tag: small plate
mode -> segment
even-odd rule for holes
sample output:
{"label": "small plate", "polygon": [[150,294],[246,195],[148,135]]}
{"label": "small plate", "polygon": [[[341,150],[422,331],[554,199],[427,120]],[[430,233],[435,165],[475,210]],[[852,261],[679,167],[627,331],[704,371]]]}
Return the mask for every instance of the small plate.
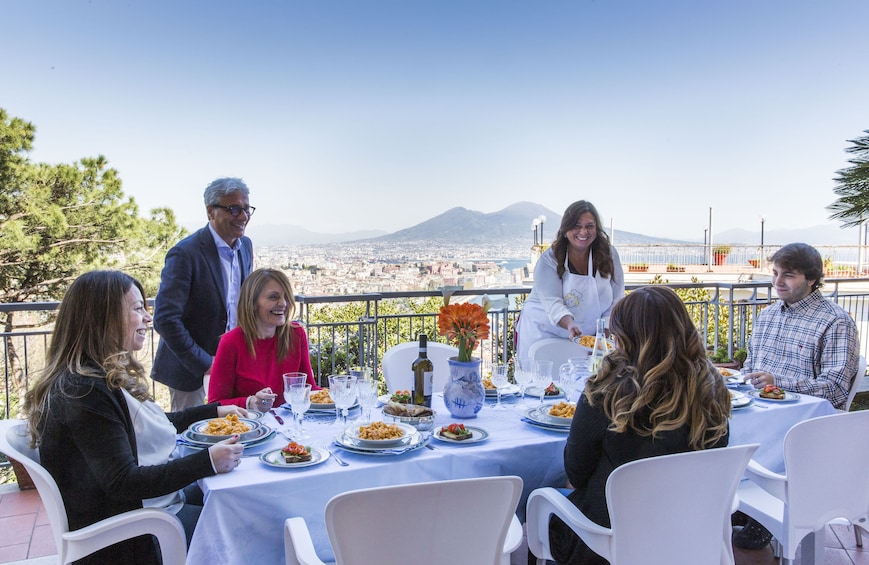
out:
{"label": "small plate", "polygon": [[[509,384],[508,386],[503,388],[501,392],[502,398],[506,396],[517,395],[520,391],[520,386],[513,384]],[[486,397],[497,398],[497,389],[484,389]]]}
{"label": "small plate", "polygon": [[747,392],[746,394],[752,398],[768,402],[785,403],[799,401],[800,395],[795,393],[789,392],[785,392],[785,398],[781,399],[767,398],[760,396],[761,390],[759,389],[755,389]]}
{"label": "small plate", "polygon": [[263,453],[258,457],[262,462],[269,466],[277,468],[289,469],[306,467],[316,465],[322,463],[330,457],[330,453],[326,450],[314,446],[310,446],[310,451],[313,458],[309,461],[294,463],[286,463],[282,454],[280,448]]}
{"label": "small plate", "polygon": [[747,396],[743,395],[740,397],[731,397],[731,409],[734,410],[740,409],[748,406],[753,403],[753,399]]}
{"label": "small plate", "polygon": [[410,425],[401,423],[394,423],[393,425],[399,428],[404,432],[402,436],[397,438],[384,439],[378,440],[364,439],[359,436],[360,425],[354,425],[347,428],[344,435],[349,439],[359,446],[363,447],[376,448],[391,447],[403,443],[406,438],[417,432],[416,428]]}
{"label": "small plate", "polygon": [[446,443],[450,443],[460,445],[472,444],[486,440],[489,436],[489,433],[485,430],[481,428],[470,426],[465,426],[466,430],[471,432],[472,436],[471,438],[463,440],[458,440],[446,437],[441,435],[441,430],[439,427],[432,435],[433,438]]}
{"label": "small plate", "polygon": [[718,372],[720,373],[722,377],[729,381],[733,378],[737,378],[741,382],[744,377],[742,372],[734,369],[722,368],[718,368]]}
{"label": "small plate", "polygon": [[[530,386],[526,388],[525,395],[528,396],[539,399],[539,394],[540,388],[535,386]],[[560,387],[558,387],[558,394],[554,395],[544,395],[544,399],[550,399],[563,398],[564,394]]]}

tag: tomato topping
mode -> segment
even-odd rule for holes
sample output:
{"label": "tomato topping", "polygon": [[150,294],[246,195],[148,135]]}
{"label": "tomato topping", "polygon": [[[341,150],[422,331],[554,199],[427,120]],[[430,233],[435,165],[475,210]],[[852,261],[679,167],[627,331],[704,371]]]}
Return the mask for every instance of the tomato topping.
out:
{"label": "tomato topping", "polygon": [[282,451],[291,455],[303,455],[309,452],[308,448],[304,446],[293,441],[289,443],[286,447],[282,448]]}

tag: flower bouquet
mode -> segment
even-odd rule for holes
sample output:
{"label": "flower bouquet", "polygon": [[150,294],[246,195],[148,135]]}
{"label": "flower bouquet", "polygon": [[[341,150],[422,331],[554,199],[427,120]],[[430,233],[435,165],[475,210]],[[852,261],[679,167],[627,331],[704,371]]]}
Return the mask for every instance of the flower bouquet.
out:
{"label": "flower bouquet", "polygon": [[478,304],[462,303],[460,304],[448,304],[440,308],[438,319],[438,331],[439,335],[445,336],[449,342],[459,349],[458,361],[466,362],[471,361],[471,356],[479,341],[489,338],[489,321],[486,309]]}

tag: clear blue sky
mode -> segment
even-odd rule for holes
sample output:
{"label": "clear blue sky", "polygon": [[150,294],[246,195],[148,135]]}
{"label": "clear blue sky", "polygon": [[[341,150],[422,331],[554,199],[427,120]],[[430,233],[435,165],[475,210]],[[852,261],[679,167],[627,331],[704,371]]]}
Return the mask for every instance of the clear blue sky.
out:
{"label": "clear blue sky", "polygon": [[762,214],[768,230],[826,224],[835,171],[847,165],[844,149],[869,126],[869,3],[864,0],[564,0],[346,0],[203,1],[7,0],[1,4],[4,54],[0,59],[0,107],[38,127],[32,161],[69,162],[102,153],[120,173],[125,189],[142,207],[171,206],[182,223],[205,222],[201,190],[216,176],[241,176],[251,186],[256,223],[292,224],[327,233],[366,229],[401,230],[456,206],[490,213],[522,200],[538,202],[559,213],[573,200],[590,199],[617,229],[668,237],[701,239],[712,206],[716,233],[731,228],[758,230]]}

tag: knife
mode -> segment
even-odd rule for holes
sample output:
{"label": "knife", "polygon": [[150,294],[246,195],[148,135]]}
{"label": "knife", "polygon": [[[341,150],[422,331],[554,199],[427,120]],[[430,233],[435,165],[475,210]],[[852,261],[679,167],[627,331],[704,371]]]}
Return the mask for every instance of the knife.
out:
{"label": "knife", "polygon": [[269,411],[273,416],[279,425],[284,425],[284,422],[282,418],[278,415],[274,409],[270,409]]}

